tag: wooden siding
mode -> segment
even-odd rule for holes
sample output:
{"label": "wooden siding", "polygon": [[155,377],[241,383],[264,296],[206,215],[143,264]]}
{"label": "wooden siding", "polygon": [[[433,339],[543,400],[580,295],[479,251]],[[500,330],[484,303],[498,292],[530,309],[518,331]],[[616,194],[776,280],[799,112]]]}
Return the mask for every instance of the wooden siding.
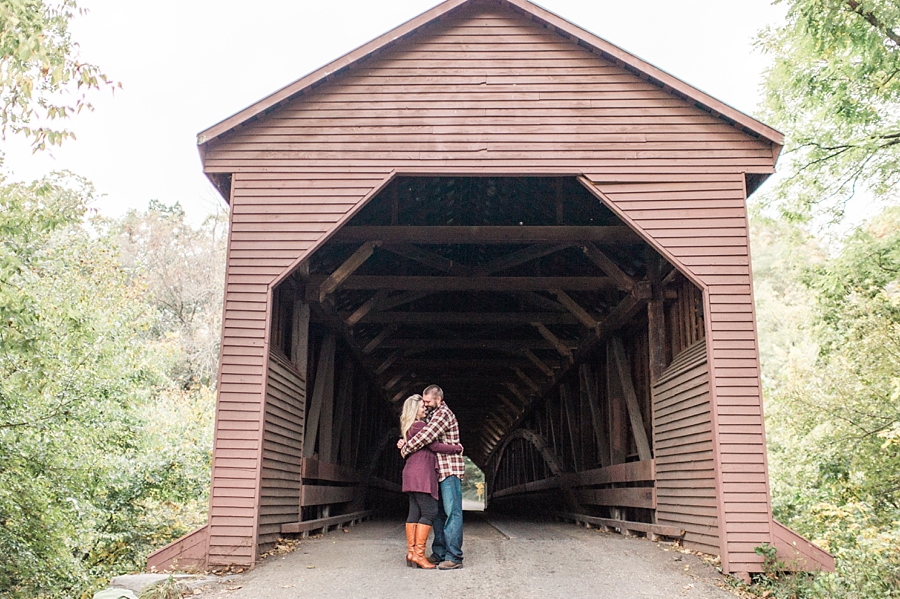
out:
{"label": "wooden siding", "polygon": [[687,547],[712,554],[719,553],[720,541],[717,513],[716,476],[714,462],[708,368],[705,340],[701,340],[681,353],[664,372],[653,388],[657,502],[656,518],[659,524],[676,526],[685,530],[684,542]]}
{"label": "wooden siding", "polygon": [[739,129],[528,18],[494,3],[474,4],[428,26],[402,44],[374,56],[275,111],[205,146],[204,167],[207,173],[232,173],[232,211],[211,517],[210,564],[253,563],[262,419],[266,312],[270,286],[278,277],[336,230],[393,173],[459,173],[586,174],[584,182],[706,291],[707,337],[711,345],[714,419],[722,465],[721,513],[725,515],[724,565],[727,571],[759,570],[760,562],[752,547],[770,540],[768,494],[745,210],[744,173],[771,173],[778,147]]}
{"label": "wooden siding", "polygon": [[305,381],[286,357],[274,350],[270,354],[264,434],[258,534],[258,549],[261,553],[271,547],[280,535],[282,524],[298,521],[301,502],[301,472],[305,403]]}
{"label": "wooden siding", "polygon": [[147,559],[147,571],[160,572],[174,570],[194,570],[201,571],[205,570],[208,549],[209,529],[208,525],[204,525],[149,555]]}
{"label": "wooden siding", "polygon": [[[726,572],[759,571],[762,558],[754,553],[754,547],[771,541],[771,517],[755,317],[750,269],[749,243],[743,174],[694,176],[667,183],[592,183],[610,207],[637,230],[663,250],[669,260],[705,288],[703,308],[710,362],[712,402],[713,440],[721,476],[718,498],[720,524],[724,523],[726,538],[720,550]],[[731,216],[722,211],[739,208]]]}

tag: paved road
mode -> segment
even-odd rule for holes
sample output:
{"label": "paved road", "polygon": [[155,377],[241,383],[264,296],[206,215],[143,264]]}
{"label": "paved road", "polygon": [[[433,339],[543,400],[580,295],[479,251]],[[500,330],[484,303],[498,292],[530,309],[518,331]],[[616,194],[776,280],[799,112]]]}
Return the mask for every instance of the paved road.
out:
{"label": "paved road", "polygon": [[722,577],[695,556],[676,551],[670,546],[554,522],[536,523],[465,512],[465,568],[454,571],[427,571],[405,567],[405,538],[401,521],[376,520],[303,541],[293,553],[266,558],[254,569],[225,584],[206,589],[199,599],[327,599],[425,597],[432,599],[493,599],[610,598],[614,599],[686,597],[700,599],[734,599],[734,595],[714,585]]}

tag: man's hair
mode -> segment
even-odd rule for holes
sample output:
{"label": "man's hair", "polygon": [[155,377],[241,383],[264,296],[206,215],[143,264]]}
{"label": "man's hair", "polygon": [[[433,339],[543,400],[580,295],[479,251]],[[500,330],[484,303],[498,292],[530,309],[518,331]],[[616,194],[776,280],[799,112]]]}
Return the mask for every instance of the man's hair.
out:
{"label": "man's hair", "polygon": [[425,388],[423,392],[423,396],[430,394],[436,394],[438,397],[443,398],[444,394],[442,389],[438,385],[432,384]]}

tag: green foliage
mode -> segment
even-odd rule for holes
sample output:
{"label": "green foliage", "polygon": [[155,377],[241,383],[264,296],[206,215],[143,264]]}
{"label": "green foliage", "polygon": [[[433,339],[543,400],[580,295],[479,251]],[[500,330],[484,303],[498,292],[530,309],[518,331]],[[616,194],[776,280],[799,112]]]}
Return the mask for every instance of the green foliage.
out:
{"label": "green foliage", "polygon": [[754,218],[754,255],[787,257],[779,262],[763,262],[760,269],[753,269],[760,306],[779,306],[790,318],[781,320],[760,308],[760,327],[767,321],[775,332],[772,353],[762,353],[767,402],[766,408],[774,516],[836,555],[837,573],[817,576],[776,576],[773,569],[758,586],[758,590],[771,590],[776,597],[895,597],[900,589],[900,448],[896,442],[900,416],[898,381],[900,360],[900,209],[892,207],[848,236],[838,254],[827,258],[804,233],[783,234],[797,226]]}
{"label": "green foliage", "polygon": [[70,39],[69,24],[74,16],[83,12],[77,5],[76,0],[4,0],[0,5],[0,138],[9,132],[25,134],[32,142],[35,150],[43,149],[48,145],[58,145],[65,139],[73,136],[70,131],[53,126],[54,121],[67,118],[90,106],[86,93],[112,84],[97,66],[77,60],[77,45]]}
{"label": "green foliage", "polygon": [[[59,176],[31,184],[0,182],[0,597],[73,597],[96,586],[111,574],[142,569],[147,553],[203,523],[207,500],[214,391],[197,376],[175,377],[184,367],[179,337],[158,324],[166,319],[151,301],[153,277],[124,260],[117,245],[119,228],[99,220],[87,221],[92,189],[78,178]],[[221,303],[213,302],[209,307],[219,313]]]}
{"label": "green foliage", "polygon": [[822,213],[839,220],[849,199],[861,188],[881,198],[896,199],[895,186],[900,180],[900,46],[900,6],[892,0],[775,0],[787,4],[787,20],[784,26],[764,31],[759,38],[759,46],[773,57],[773,63],[766,75],[764,119],[786,134],[785,159],[781,166],[788,174],[777,195],[780,208],[791,217],[804,219]]}

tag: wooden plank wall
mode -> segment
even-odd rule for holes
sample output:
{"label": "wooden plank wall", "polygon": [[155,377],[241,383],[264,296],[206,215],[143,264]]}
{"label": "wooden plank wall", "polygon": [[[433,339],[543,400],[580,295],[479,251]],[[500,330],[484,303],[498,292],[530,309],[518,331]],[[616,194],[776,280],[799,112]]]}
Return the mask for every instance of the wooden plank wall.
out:
{"label": "wooden plank wall", "polygon": [[264,433],[258,533],[259,552],[267,550],[280,536],[282,524],[299,520],[302,454],[305,410],[305,380],[289,360],[274,348],[270,353]]}
{"label": "wooden plank wall", "polygon": [[705,340],[701,340],[678,355],[653,388],[657,502],[656,517],[659,524],[673,525],[685,530],[684,544],[689,548],[717,555],[720,546],[715,466],[714,462],[708,366]]}
{"label": "wooden plank wall", "polygon": [[719,476],[719,517],[726,536],[720,550],[726,572],[760,571],[761,559],[754,551],[755,547],[771,541],[771,516],[754,306],[753,302],[744,181],[742,174],[693,176],[691,182],[669,183],[596,184],[613,208],[637,229],[652,237],[669,253],[669,258],[706,286],[703,309],[709,351],[712,388],[712,417]]}
{"label": "wooden plank wall", "polygon": [[[258,468],[266,342],[264,331],[269,283],[348,217],[358,202],[393,173],[583,173],[637,229],[655,238],[678,264],[707,287],[715,407],[723,467],[723,511],[737,528],[723,558],[726,568],[758,570],[760,561],[751,548],[769,539],[766,476],[744,200],[744,173],[772,172],[775,154],[771,143],[749,135],[536,22],[494,2],[476,3],[424,29],[408,42],[374,56],[270,114],[203,148],[206,173],[233,173],[232,212],[212,505],[232,494],[258,499],[255,477]],[[250,505],[227,516],[211,516],[210,564],[252,563],[256,510]],[[752,483],[727,480],[740,474],[751,477]],[[219,455],[225,449],[235,449],[234,457]]]}

